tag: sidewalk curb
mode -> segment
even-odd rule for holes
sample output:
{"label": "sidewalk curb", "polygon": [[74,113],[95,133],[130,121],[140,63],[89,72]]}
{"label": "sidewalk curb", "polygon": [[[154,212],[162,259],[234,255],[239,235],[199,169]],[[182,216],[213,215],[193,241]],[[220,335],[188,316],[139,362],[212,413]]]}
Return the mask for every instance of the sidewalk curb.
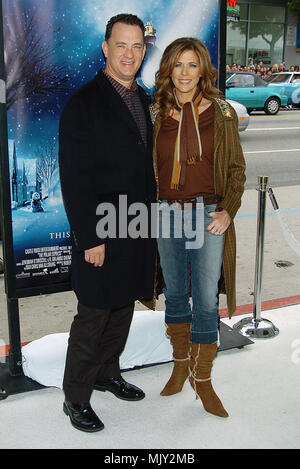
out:
{"label": "sidewalk curb", "polygon": [[[296,295],[298,296],[294,296],[264,301],[261,304],[261,310],[263,311],[299,304],[300,307],[300,295]],[[250,313],[254,312],[253,311],[253,304],[249,304],[241,306],[237,306],[236,311],[233,316]],[[221,318],[228,317],[228,312],[227,307],[219,310],[219,314]]]}

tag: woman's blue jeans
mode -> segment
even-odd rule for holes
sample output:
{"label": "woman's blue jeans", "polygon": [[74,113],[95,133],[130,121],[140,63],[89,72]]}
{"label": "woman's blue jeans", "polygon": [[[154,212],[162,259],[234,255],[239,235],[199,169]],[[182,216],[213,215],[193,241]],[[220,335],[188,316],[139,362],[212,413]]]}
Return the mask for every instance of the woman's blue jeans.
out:
{"label": "woman's blue jeans", "polygon": [[[208,214],[216,209],[216,204],[202,206],[202,197],[197,197],[198,201],[202,207],[198,212],[196,208],[185,210],[168,205],[165,201],[160,201],[158,215],[158,246],[161,265],[166,286],[164,290],[166,311],[165,316],[166,323],[186,323],[191,322],[191,341],[200,344],[212,343],[218,341],[218,283],[221,273],[223,246],[224,235],[213,235],[205,229],[213,220]],[[170,222],[170,237],[164,228],[167,223],[167,217]],[[198,243],[193,245],[193,241],[188,248],[186,243],[196,239],[197,235]],[[192,308],[189,295],[190,279],[191,277]],[[178,225],[180,217],[184,219],[179,230]],[[196,226],[196,216],[199,218]],[[192,233],[196,236],[191,238]]]}

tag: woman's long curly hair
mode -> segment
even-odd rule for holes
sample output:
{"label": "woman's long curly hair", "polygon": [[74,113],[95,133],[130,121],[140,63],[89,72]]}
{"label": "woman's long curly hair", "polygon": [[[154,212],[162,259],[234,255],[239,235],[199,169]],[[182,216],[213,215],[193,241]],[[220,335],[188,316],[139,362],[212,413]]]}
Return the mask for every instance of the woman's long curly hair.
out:
{"label": "woman's long curly hair", "polygon": [[167,46],[160,61],[160,66],[155,76],[156,80],[156,91],[154,97],[154,104],[160,109],[160,119],[164,119],[168,117],[172,108],[174,107],[175,101],[173,92],[174,86],[171,76],[172,72],[182,53],[187,50],[193,50],[197,55],[199,60],[201,77],[199,82],[204,98],[222,97],[222,93],[215,86],[217,75],[217,71],[211,63],[210,55],[205,45],[200,40],[195,38],[184,37],[177,39]]}

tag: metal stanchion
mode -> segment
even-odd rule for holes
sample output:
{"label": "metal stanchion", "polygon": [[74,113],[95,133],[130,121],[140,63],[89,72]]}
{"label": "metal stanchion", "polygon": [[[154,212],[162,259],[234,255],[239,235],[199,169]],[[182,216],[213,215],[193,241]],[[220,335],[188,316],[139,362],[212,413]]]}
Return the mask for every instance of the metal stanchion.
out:
{"label": "metal stanchion", "polygon": [[265,222],[266,192],[267,193],[268,176],[258,176],[258,190],[259,194],[258,201],[257,229],[256,252],[255,277],[254,294],[253,318],[245,318],[241,320],[232,327],[245,335],[255,339],[266,338],[271,338],[278,335],[279,331],[270,320],[261,318],[261,295],[262,279],[263,257]]}
{"label": "metal stanchion", "polygon": [[276,199],[272,189],[273,188],[269,187],[268,190],[269,197],[272,204],[273,208],[275,211],[279,210],[279,207]]}

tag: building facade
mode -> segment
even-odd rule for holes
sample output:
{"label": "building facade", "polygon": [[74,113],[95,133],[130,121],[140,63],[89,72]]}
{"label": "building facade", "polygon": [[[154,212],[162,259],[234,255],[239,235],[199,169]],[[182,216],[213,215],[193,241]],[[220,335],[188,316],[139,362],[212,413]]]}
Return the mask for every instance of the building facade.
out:
{"label": "building facade", "polygon": [[298,14],[288,11],[286,0],[240,0],[234,1],[228,0],[227,4],[229,8],[227,19],[227,40],[226,61],[230,66],[234,63],[242,65],[248,65],[251,60],[255,63],[262,61],[264,65],[270,66],[284,62],[287,69],[292,65],[300,65],[300,51],[297,52],[297,28],[299,28]]}

